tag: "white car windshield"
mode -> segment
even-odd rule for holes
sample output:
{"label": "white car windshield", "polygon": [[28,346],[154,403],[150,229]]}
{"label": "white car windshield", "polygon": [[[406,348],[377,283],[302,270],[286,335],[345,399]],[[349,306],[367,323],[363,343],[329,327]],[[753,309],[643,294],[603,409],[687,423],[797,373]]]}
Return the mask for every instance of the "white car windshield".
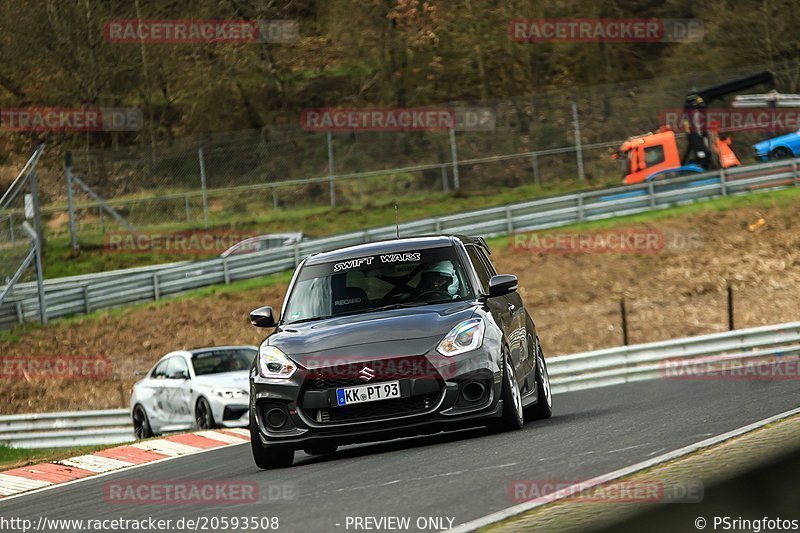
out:
{"label": "white car windshield", "polygon": [[256,350],[248,348],[238,348],[236,349],[206,351],[195,353],[192,357],[192,365],[197,376],[204,375],[227,372],[245,370],[249,369],[257,352]]}

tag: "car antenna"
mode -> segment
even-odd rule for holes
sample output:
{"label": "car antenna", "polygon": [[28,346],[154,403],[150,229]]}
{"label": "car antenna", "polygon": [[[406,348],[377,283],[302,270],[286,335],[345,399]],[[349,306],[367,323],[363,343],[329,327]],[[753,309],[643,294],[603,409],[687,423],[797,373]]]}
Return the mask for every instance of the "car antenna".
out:
{"label": "car antenna", "polygon": [[395,210],[395,214],[396,230],[396,238],[400,239],[399,238],[399,231],[398,212],[398,207],[396,202],[394,206]]}

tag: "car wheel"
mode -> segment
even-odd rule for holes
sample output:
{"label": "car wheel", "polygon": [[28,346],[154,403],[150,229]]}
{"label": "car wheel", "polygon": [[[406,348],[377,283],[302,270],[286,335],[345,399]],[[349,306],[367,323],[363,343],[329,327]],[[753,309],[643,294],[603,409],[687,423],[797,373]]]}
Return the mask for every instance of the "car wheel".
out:
{"label": "car wheel", "polygon": [[255,464],[261,469],[265,470],[292,466],[294,457],[294,449],[278,446],[264,446],[261,442],[258,429],[252,412],[250,418],[250,440],[252,453]]}
{"label": "car wheel", "polygon": [[322,443],[317,445],[311,445],[304,448],[304,452],[309,455],[325,455],[335,453],[338,448],[338,446],[334,444],[323,445]]}
{"label": "car wheel", "polygon": [[140,405],[135,405],[132,415],[133,426],[135,439],[138,440],[150,438],[154,436],[145,409]]}
{"label": "car wheel", "polygon": [[536,373],[537,395],[537,403],[525,410],[526,417],[533,419],[546,419],[551,417],[552,413],[552,393],[548,370],[540,345],[538,345],[536,356]]}
{"label": "car wheel", "polygon": [[195,409],[195,418],[196,426],[200,429],[211,429],[215,427],[215,423],[212,410],[208,402],[205,398],[202,397],[198,399]]}
{"label": "car wheel", "polygon": [[791,151],[784,147],[776,147],[770,154],[770,160],[777,160],[789,158],[793,157]]}
{"label": "car wheel", "polygon": [[516,373],[512,364],[508,351],[504,348],[504,372],[502,389],[503,409],[501,417],[495,424],[495,429],[500,431],[517,430],[522,429],[524,422],[524,417],[521,393],[516,378]]}

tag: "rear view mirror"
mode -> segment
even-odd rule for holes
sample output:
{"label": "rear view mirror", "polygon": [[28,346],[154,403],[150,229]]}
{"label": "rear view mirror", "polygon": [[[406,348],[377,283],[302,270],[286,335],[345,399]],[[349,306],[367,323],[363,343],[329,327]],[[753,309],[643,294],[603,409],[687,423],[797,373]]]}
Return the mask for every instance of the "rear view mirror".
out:
{"label": "rear view mirror", "polygon": [[266,328],[275,327],[277,324],[272,307],[268,306],[264,306],[251,311],[249,317],[252,325],[261,328]]}

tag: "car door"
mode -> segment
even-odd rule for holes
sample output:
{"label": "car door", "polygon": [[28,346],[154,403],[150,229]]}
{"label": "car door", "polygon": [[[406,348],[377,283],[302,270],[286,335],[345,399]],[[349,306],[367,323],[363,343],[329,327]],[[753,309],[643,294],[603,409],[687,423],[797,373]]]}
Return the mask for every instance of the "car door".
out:
{"label": "car door", "polygon": [[141,399],[139,400],[145,409],[152,429],[159,432],[159,428],[169,423],[169,418],[165,400],[165,390],[164,385],[166,380],[168,359],[164,359],[155,365],[148,378],[144,381],[140,387],[141,391]]}
{"label": "car door", "polygon": [[191,403],[191,378],[187,362],[183,356],[177,355],[168,359],[167,371],[167,375],[164,381],[166,407],[169,413],[169,420],[171,425],[186,425],[194,422]]}
{"label": "car door", "polygon": [[[511,359],[517,371],[517,376],[524,376],[524,373],[519,372],[520,356],[519,347],[512,337],[515,329],[515,319],[510,301],[507,296],[501,296],[484,299],[493,317],[503,332],[504,336],[509,344]],[[487,296],[489,292],[489,280],[494,273],[493,268],[481,256],[480,250],[474,245],[467,245],[466,250],[473,268],[478,277],[481,292]]]}
{"label": "car door", "polygon": [[[513,291],[505,296],[507,303],[507,307],[511,315],[510,322],[510,332],[508,337],[512,352],[515,353],[520,363],[519,375],[522,377],[528,375],[533,369],[535,360],[529,351],[529,346],[527,340],[528,334],[527,327],[527,311],[521,296],[518,291]],[[476,247],[476,250],[481,259],[485,264],[491,276],[496,275],[497,271],[485,251],[481,247]]]}

